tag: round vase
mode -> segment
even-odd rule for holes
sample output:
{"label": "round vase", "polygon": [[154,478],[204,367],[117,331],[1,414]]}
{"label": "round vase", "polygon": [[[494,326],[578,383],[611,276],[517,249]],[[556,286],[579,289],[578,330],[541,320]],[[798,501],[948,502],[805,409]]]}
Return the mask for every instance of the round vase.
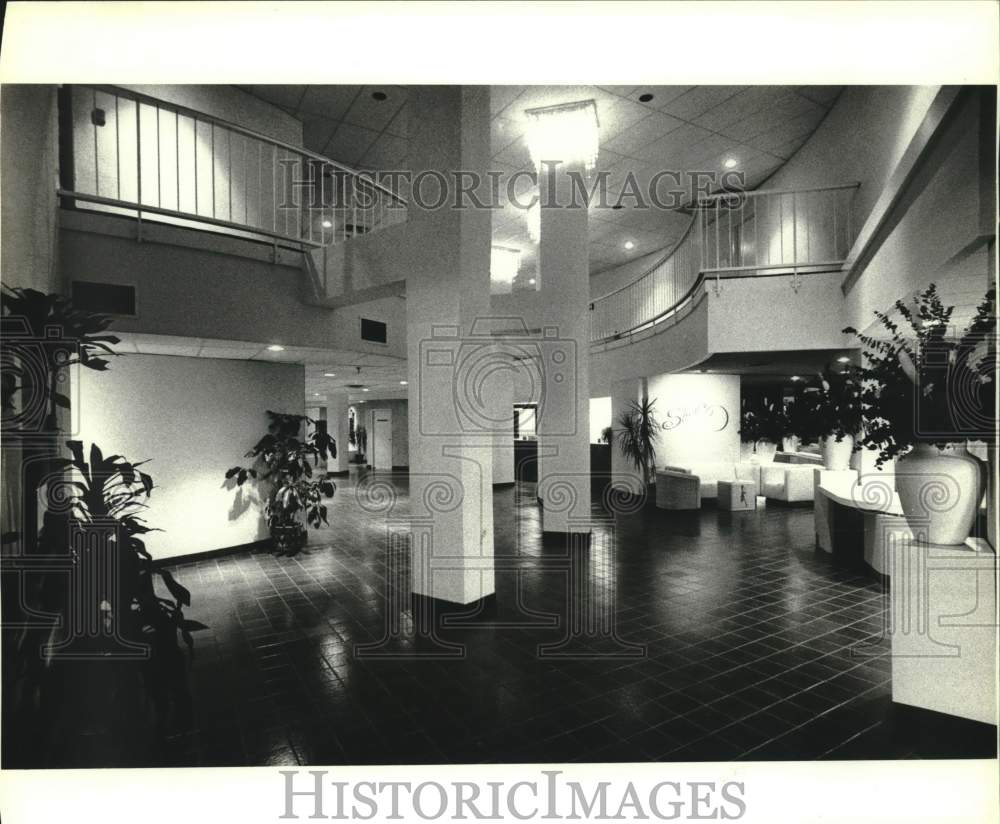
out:
{"label": "round vase", "polygon": [[757,456],[756,462],[763,463],[769,463],[773,462],[774,456],[777,450],[777,444],[767,441],[762,441],[757,444],[756,454]]}
{"label": "round vase", "polygon": [[800,444],[799,438],[795,436],[787,436],[782,439],[782,451],[788,453],[793,453],[798,451]]}
{"label": "round vase", "polygon": [[950,447],[940,449],[928,444],[918,444],[906,455],[898,460],[895,471],[895,484],[903,512],[915,537],[920,537],[932,544],[951,545],[962,545],[971,533],[981,496],[981,470],[979,462],[962,447]]}
{"label": "round vase", "polygon": [[847,434],[838,442],[835,436],[824,436],[821,440],[821,448],[824,467],[828,470],[849,470],[853,449],[853,437]]}

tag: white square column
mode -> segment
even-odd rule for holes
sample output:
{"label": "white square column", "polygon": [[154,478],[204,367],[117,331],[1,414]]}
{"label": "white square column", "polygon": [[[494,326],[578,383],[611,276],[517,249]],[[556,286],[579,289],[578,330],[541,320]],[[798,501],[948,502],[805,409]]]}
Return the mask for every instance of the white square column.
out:
{"label": "white square column", "polygon": [[[491,224],[490,210],[470,207],[452,208],[453,197],[440,208],[433,208],[442,175],[453,188],[455,171],[477,172],[485,177],[490,151],[489,92],[486,87],[414,87],[409,94],[409,167],[416,183],[422,174],[426,191],[423,204],[411,193],[407,220],[412,252],[407,281],[407,348],[409,384],[410,528],[412,539],[412,592],[417,595],[455,604],[471,604],[494,593],[492,484],[493,480],[493,431],[479,413],[474,385],[467,380],[471,366],[493,356],[493,337],[480,334],[476,321],[489,315]],[[489,200],[481,190],[480,200]]]}
{"label": "white square column", "polygon": [[588,210],[585,202],[573,203],[571,181],[566,172],[585,173],[582,164],[557,165],[554,172],[544,167],[539,177],[542,194],[540,210],[539,273],[542,311],[541,358],[540,371],[543,388],[538,414],[538,496],[542,503],[544,533],[590,533],[591,491],[589,427],[589,370],[590,296],[588,238]]}

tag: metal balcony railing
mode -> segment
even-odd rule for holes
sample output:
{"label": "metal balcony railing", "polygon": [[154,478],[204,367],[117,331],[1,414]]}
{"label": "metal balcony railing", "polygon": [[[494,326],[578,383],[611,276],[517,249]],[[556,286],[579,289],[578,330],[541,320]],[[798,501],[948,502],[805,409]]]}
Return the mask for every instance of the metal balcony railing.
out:
{"label": "metal balcony railing", "polygon": [[595,343],[619,339],[682,317],[693,305],[706,278],[739,277],[788,274],[793,276],[837,270],[843,265],[856,235],[851,207],[858,183],[790,191],[767,190],[715,195],[698,200],[690,224],[678,242],[636,280],[594,300],[591,305],[591,341]]}
{"label": "metal balcony railing", "polygon": [[73,85],[62,88],[60,103],[61,177],[59,195],[73,206],[136,218],[140,238],[144,220],[218,232],[304,250],[336,244],[406,220],[406,201],[368,175],[315,153],[206,114],[118,87]]}

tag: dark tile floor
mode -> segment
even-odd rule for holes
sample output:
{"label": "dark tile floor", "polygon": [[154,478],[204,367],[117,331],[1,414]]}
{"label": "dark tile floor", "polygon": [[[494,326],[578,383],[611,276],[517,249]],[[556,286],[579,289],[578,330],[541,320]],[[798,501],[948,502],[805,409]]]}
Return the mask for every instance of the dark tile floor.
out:
{"label": "dark tile floor", "polygon": [[[568,557],[564,548],[543,545],[533,484],[495,492],[497,601],[495,612],[440,629],[440,642],[464,646],[462,658],[419,657],[438,648],[415,634],[409,604],[406,550],[386,550],[385,525],[358,508],[354,477],[341,483],[330,514],[332,528],[296,557],[274,557],[266,551],[174,566],[172,571],[193,593],[189,615],[212,627],[198,634],[192,677],[196,719],[192,730],[171,736],[161,763],[173,765],[232,765],[374,763],[746,760],[994,756],[997,729],[892,705],[887,644],[881,637],[886,596],[880,583],[860,570],[842,569],[814,549],[812,509],[770,506],[741,514],[708,509],[694,514],[646,510],[597,529],[591,548]],[[613,632],[589,632],[566,639],[567,616],[608,630],[607,615],[614,615]],[[567,557],[577,560],[583,589],[570,596]],[[406,476],[393,478],[405,508]],[[385,643],[387,615],[399,626]]]}

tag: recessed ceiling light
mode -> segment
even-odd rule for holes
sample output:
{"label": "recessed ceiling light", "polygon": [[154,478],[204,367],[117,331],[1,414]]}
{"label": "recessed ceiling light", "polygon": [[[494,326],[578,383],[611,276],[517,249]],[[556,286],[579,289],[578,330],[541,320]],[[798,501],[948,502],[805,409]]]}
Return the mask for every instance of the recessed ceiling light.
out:
{"label": "recessed ceiling light", "polygon": [[793,381],[797,381],[801,380],[800,376],[796,375],[794,375],[789,378]]}
{"label": "recessed ceiling light", "polygon": [[334,377],[336,376],[335,373],[324,373],[324,377]]}
{"label": "recessed ceiling light", "polygon": [[627,250],[632,250],[635,246],[634,242],[630,240],[629,240],[625,242],[624,247]]}
{"label": "recessed ceiling light", "polygon": [[315,397],[319,397],[319,394],[321,393],[316,392],[314,393],[313,393]]}
{"label": "recessed ceiling light", "polygon": [[408,381],[406,380],[402,380],[398,382],[404,386],[408,385]]}
{"label": "recessed ceiling light", "polygon": [[528,282],[529,282],[529,285],[535,285],[536,283],[536,279],[534,278],[530,278]]}
{"label": "recessed ceiling light", "polygon": [[847,356],[842,356],[837,358],[837,362],[845,364],[850,362],[850,358]]}
{"label": "recessed ceiling light", "polygon": [[323,220],[322,223],[322,227],[328,229],[333,227],[333,223],[329,220]]}
{"label": "recessed ceiling light", "polygon": [[644,103],[653,100],[654,95],[650,93],[644,93],[639,96],[638,101]]}
{"label": "recessed ceiling light", "polygon": [[387,99],[387,94],[381,91],[374,91],[371,96],[374,100],[381,102]]}
{"label": "recessed ceiling light", "polygon": [[369,388],[363,388],[362,391],[364,392],[368,392],[370,391]]}
{"label": "recessed ceiling light", "polygon": [[725,160],[723,164],[725,168],[730,169],[734,168],[737,164],[737,159],[730,157]]}
{"label": "recessed ceiling light", "polygon": [[273,352],[279,352],[284,351],[285,347],[277,344],[267,346],[267,350]]}

